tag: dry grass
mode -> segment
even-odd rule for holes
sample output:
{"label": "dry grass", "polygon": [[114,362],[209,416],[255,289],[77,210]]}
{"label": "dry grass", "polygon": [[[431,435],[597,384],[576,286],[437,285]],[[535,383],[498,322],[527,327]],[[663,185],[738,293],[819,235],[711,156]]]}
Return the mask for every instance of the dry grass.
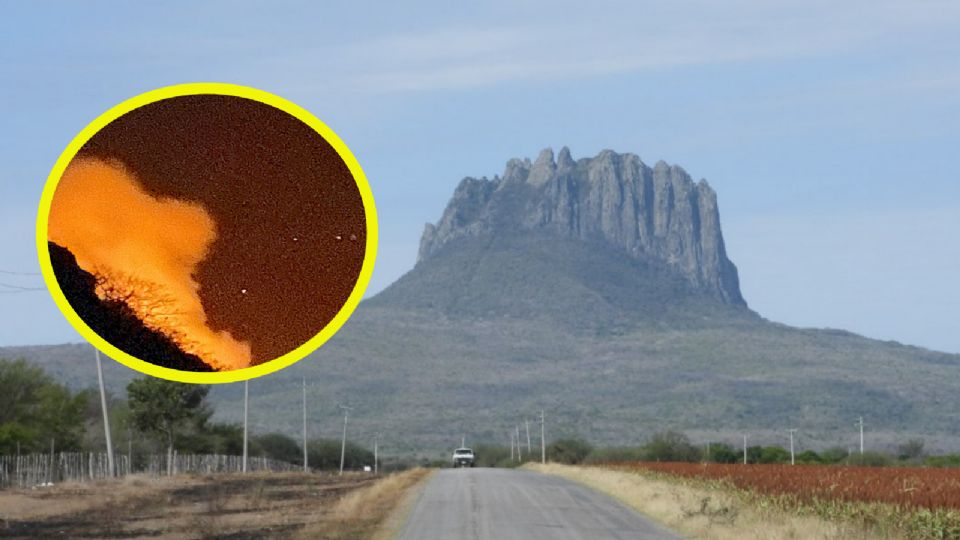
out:
{"label": "dry grass", "polygon": [[771,505],[764,505],[762,499],[746,500],[734,491],[640,473],[610,470],[596,467],[580,467],[549,464],[545,465],[528,465],[531,469],[576,481],[613,496],[627,505],[661,523],[690,537],[714,540],[832,539],[856,539],[881,538],[893,540],[901,537],[891,534],[883,534],[848,523],[831,521],[816,516],[804,515]]}
{"label": "dry grass", "polygon": [[169,478],[129,478],[117,481],[86,484],[62,484],[50,488],[0,491],[0,537],[9,538],[69,537],[186,539],[228,537],[233,538],[293,538],[303,529],[332,524],[335,509],[347,494],[375,484],[376,478],[363,474],[334,475],[291,473],[255,473],[244,475],[184,476]]}
{"label": "dry grass", "polygon": [[423,480],[431,473],[425,469],[418,468],[385,477],[373,484],[346,494],[333,506],[328,520],[320,526],[307,527],[296,536],[300,539],[339,540],[366,539],[370,538],[381,539],[391,538],[409,508],[414,494],[418,491],[415,487],[421,485]]}

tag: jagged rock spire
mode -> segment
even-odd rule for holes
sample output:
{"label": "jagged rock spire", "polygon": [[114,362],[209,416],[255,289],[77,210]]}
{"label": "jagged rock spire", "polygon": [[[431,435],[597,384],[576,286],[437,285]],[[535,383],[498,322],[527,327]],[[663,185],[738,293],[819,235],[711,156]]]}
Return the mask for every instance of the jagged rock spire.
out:
{"label": "jagged rock spire", "polygon": [[419,260],[425,260],[448,243],[462,237],[488,233],[511,234],[519,230],[544,229],[586,241],[602,240],[638,258],[649,257],[666,263],[694,286],[727,303],[745,306],[740,290],[736,267],[727,257],[720,225],[716,194],[704,179],[696,184],[681,167],[659,161],[651,169],[634,154],[604,150],[593,158],[574,161],[565,146],[555,161],[552,149],[543,149],[535,161],[514,159],[509,161],[502,179],[493,180],[466,178],[459,185],[442,218],[436,225],[427,225],[421,241]]}

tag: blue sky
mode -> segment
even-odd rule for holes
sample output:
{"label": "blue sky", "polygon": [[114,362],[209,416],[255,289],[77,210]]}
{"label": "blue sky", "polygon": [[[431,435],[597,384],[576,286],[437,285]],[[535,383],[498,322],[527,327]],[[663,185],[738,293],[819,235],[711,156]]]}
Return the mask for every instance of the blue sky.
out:
{"label": "blue sky", "polygon": [[[370,292],[380,290],[412,267],[423,223],[437,219],[460,178],[498,174],[510,157],[534,157],[540,148],[568,145],[577,159],[607,148],[637,153],[649,164],[661,159],[681,165],[696,178],[706,177],[718,192],[729,254],[740,269],[743,292],[750,306],[768,318],[793,325],[843,328],[874,337],[960,353],[960,270],[960,36],[960,3],[949,1],[745,1],[490,3],[463,8],[450,3],[182,2],[159,8],[131,2],[5,3],[0,32],[0,227],[0,271],[36,272],[33,231],[37,201],[48,171],[69,140],[92,119],[121,100],[156,87],[182,82],[219,81],[255,86],[296,101],[325,121],[348,143],[365,169],[378,203],[382,246]],[[38,276],[0,274],[0,345],[78,341],[45,292],[14,292],[9,286],[41,286]]]}

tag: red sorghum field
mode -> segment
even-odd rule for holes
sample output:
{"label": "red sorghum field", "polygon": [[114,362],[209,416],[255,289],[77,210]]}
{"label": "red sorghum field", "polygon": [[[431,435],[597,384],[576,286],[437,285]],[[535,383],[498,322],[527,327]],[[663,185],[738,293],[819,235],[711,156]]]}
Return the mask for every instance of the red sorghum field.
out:
{"label": "red sorghum field", "polygon": [[609,464],[609,468],[632,471],[648,471],[688,478],[725,481],[738,488],[773,496],[790,495],[803,502],[822,501],[867,502],[889,503],[907,508],[928,509],[960,509],[960,469],[909,467],[864,467],[821,465],[760,465],[638,462],[626,464]]}

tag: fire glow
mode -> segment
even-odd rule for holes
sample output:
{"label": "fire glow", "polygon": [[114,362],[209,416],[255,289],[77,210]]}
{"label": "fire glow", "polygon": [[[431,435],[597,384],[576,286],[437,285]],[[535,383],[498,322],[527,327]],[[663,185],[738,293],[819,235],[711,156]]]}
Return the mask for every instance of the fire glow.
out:
{"label": "fire glow", "polygon": [[217,234],[215,222],[201,205],[172,199],[156,198],[144,191],[135,176],[118,163],[80,157],[69,164],[59,182],[51,204],[48,223],[48,239],[70,250],[76,258],[78,266],[97,277],[97,294],[101,299],[118,300],[126,303],[146,326],[170,338],[186,353],[194,354],[216,370],[232,370],[251,365],[250,343],[236,341],[228,331],[216,331],[209,327],[193,274],[197,266],[205,257]]}

